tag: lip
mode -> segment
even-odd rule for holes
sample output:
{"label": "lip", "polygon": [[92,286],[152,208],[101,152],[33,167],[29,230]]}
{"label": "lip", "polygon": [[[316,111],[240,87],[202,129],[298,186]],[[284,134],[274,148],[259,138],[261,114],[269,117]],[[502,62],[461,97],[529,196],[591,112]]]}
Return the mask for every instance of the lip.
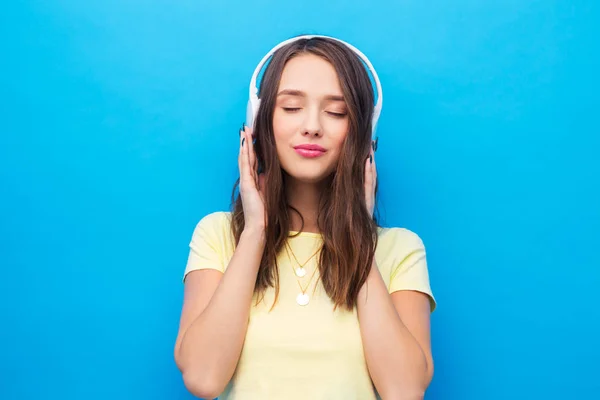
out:
{"label": "lip", "polygon": [[303,145],[293,146],[296,152],[303,157],[308,158],[315,158],[324,155],[326,151],[323,147],[315,144],[301,144]]}

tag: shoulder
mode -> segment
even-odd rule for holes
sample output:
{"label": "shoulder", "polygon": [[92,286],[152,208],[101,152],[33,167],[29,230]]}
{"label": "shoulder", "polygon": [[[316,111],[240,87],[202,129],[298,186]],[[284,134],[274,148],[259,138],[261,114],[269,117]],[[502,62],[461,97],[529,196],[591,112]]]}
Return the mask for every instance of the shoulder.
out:
{"label": "shoulder", "polygon": [[425,246],[423,241],[419,235],[413,231],[406,228],[398,227],[390,227],[388,228],[379,228],[378,237],[378,244],[377,249],[381,255],[407,256],[416,251],[425,251]]}
{"label": "shoulder", "polygon": [[231,230],[231,213],[220,211],[210,213],[204,216],[196,225],[189,245],[190,249],[188,260],[184,276],[191,271],[198,269],[205,269],[210,268],[219,270],[224,272],[233,253],[234,243],[234,239]]}
{"label": "shoulder", "polygon": [[214,211],[203,216],[200,220],[199,224],[214,225],[218,225],[230,223],[231,219],[231,212],[225,211]]}
{"label": "shoulder", "polygon": [[208,235],[212,236],[216,235],[220,236],[226,232],[230,231],[231,225],[231,213],[224,211],[217,211],[204,215],[197,223],[194,230],[194,236],[199,235]]}
{"label": "shoulder", "polygon": [[201,218],[197,225],[197,226],[212,227],[220,227],[223,225],[229,225],[231,222],[231,213],[226,211],[216,211],[208,214]]}
{"label": "shoulder", "polygon": [[200,242],[205,242],[211,246],[229,247],[231,242],[233,241],[233,236],[231,230],[231,222],[232,216],[230,212],[222,211],[217,211],[204,215],[196,225],[193,233],[192,244]]}
{"label": "shoulder", "polygon": [[426,259],[425,248],[422,238],[416,233],[406,228],[395,227],[391,228],[379,228],[378,242],[375,254],[376,263],[381,272],[388,275],[395,275],[399,270],[409,268],[418,261]]}
{"label": "shoulder", "polygon": [[429,277],[428,265],[424,242],[418,234],[407,228],[380,228],[377,247],[375,255],[377,266],[381,273],[390,293],[402,290],[408,290],[421,292],[429,295],[432,312],[436,307],[436,302],[432,292]]}

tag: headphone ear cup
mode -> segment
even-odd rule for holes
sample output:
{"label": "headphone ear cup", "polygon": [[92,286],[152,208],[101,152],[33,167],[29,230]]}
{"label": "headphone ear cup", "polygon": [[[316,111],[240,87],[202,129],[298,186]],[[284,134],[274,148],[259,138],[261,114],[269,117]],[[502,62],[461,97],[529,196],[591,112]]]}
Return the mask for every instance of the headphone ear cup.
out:
{"label": "headphone ear cup", "polygon": [[378,122],[378,118],[375,114],[372,119],[372,140],[375,140],[376,136],[377,126]]}
{"label": "headphone ear cup", "polygon": [[258,113],[259,105],[260,107],[260,99],[256,99],[255,101],[249,100],[247,104],[246,117],[246,125],[254,129],[255,120]]}
{"label": "headphone ear cup", "polygon": [[381,109],[376,106],[373,113],[372,120],[372,140],[375,140],[376,136],[378,122],[380,118],[381,113]]}
{"label": "headphone ear cup", "polygon": [[246,115],[246,126],[253,127],[254,121],[254,117],[253,108],[251,100],[248,100],[247,104]]}

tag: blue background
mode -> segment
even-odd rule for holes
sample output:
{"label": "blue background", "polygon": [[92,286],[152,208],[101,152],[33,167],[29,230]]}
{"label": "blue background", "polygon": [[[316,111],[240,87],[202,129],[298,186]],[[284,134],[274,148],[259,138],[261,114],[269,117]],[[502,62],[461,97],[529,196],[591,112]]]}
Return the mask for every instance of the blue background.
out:
{"label": "blue background", "polygon": [[189,399],[172,356],[182,298],[181,280],[193,227],[205,213],[226,208],[237,169],[238,128],[244,119],[249,77],[260,58],[277,42],[301,33],[333,34],[354,44],[368,55],[380,74],[385,95],[377,157],[381,188],[381,211],[386,225],[400,225],[418,232],[428,248],[431,280],[439,305],[432,318],[436,374],[426,398],[443,400],[566,399],[598,399],[600,316],[595,300],[600,281],[600,175],[598,119],[600,8],[596,1],[361,1],[243,2],[93,0],[8,2],[0,14],[0,399]]}

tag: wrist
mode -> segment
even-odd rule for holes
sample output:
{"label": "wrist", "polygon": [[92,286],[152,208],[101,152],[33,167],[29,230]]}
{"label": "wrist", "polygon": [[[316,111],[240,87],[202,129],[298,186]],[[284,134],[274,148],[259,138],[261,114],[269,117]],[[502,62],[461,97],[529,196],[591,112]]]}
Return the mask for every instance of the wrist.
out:
{"label": "wrist", "polygon": [[245,226],[241,234],[242,239],[243,238],[247,238],[251,239],[255,241],[265,242],[266,240],[266,231],[264,227],[262,226]]}

